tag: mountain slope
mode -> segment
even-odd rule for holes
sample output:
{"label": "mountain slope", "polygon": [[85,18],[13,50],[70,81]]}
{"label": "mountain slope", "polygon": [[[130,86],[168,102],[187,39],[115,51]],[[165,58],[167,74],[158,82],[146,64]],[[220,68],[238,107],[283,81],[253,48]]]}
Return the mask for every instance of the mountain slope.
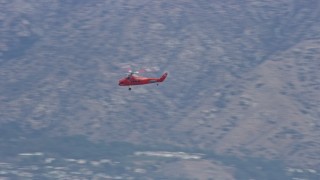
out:
{"label": "mountain slope", "polygon": [[[319,148],[319,52],[320,27],[318,21],[320,14],[318,1],[303,2],[291,1],[241,1],[215,2],[203,0],[195,2],[191,1],[163,1],[151,2],[142,0],[122,1],[47,1],[40,2],[33,0],[25,2],[15,1],[2,1],[0,19],[1,24],[0,65],[0,123],[4,125],[14,122],[27,134],[57,136],[84,135],[92,140],[105,142],[122,141],[143,145],[159,145],[166,144],[183,148],[191,148],[238,156],[250,156],[281,160],[295,166],[318,168],[320,162],[318,158]],[[152,85],[136,87],[131,91],[117,85],[118,79],[122,77],[124,72],[121,68],[124,64],[137,64],[141,66],[158,66],[163,70],[169,71],[169,78],[158,87]],[[145,75],[159,76],[162,72]]]}

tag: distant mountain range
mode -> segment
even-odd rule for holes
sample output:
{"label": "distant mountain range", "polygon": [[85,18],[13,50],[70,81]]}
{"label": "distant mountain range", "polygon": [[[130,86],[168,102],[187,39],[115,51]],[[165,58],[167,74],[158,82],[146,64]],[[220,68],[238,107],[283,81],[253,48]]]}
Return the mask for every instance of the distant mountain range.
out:
{"label": "distant mountain range", "polygon": [[[112,1],[93,0],[89,1],[74,0],[60,1],[32,1],[4,0],[0,4],[0,125],[3,129],[2,136],[7,138],[26,136],[63,137],[82,135],[94,142],[124,142],[145,146],[170,146],[208,151],[221,155],[229,155],[237,157],[256,157],[280,161],[289,166],[320,171],[320,49],[320,2],[316,1],[303,2],[282,0],[278,1],[210,1],[206,0],[190,1],[177,0],[173,1],[122,0]],[[132,91],[118,85],[118,80],[126,75],[122,64],[129,64],[142,67],[147,66],[158,66],[162,71],[149,73],[144,75],[159,77],[164,70],[170,72],[167,80],[158,86],[150,85],[133,87]],[[219,167],[215,162],[211,167]],[[6,127],[13,131],[5,131]]]}

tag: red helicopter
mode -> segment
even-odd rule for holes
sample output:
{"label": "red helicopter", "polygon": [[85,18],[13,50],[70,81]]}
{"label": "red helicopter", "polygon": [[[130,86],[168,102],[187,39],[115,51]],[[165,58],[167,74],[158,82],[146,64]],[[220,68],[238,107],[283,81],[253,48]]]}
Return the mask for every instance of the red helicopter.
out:
{"label": "red helicopter", "polygon": [[143,69],[138,71],[133,71],[130,69],[129,68],[127,77],[124,78],[119,80],[119,86],[129,86],[129,88],[127,89],[131,90],[131,86],[136,85],[142,85],[154,83],[157,83],[158,86],[158,83],[163,82],[166,78],[168,74],[166,71],[160,78],[149,78],[136,75],[147,70]]}

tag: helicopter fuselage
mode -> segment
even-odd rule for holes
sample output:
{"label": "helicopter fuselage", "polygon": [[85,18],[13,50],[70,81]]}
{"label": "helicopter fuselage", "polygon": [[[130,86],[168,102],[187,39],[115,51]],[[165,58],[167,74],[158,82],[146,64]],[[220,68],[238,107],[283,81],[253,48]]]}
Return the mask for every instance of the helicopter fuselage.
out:
{"label": "helicopter fuselage", "polygon": [[128,86],[139,85],[143,85],[153,83],[158,83],[163,82],[166,78],[168,73],[166,72],[159,78],[149,78],[136,75],[133,74],[128,76],[124,78],[119,80],[119,86]]}

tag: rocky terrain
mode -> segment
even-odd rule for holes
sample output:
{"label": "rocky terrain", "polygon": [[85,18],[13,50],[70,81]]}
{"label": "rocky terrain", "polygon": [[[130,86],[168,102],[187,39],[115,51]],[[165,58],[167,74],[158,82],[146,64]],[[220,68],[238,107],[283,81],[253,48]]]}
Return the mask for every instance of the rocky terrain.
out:
{"label": "rocky terrain", "polygon": [[[128,143],[141,151],[201,153],[207,155],[201,159],[172,161],[168,165],[156,158],[143,160],[157,167],[157,173],[174,178],[209,179],[215,177],[222,179],[276,179],[293,178],[318,179],[320,168],[320,92],[320,57],[320,3],[316,1],[276,1],[272,0],[256,1],[250,0],[210,1],[206,0],[192,1],[173,1],[119,0],[115,1],[53,0],[40,1],[1,0],[0,6],[0,134],[3,163],[16,163],[20,153],[49,151],[44,144],[52,138],[67,138],[80,135],[91,142],[106,145],[114,143]],[[158,86],[152,85],[133,87],[132,91],[118,85],[118,80],[126,74],[122,66],[130,64],[137,67],[156,66],[162,71],[143,74],[158,77],[164,70],[169,72],[168,80]],[[83,155],[77,159],[86,159],[86,146],[79,146],[77,150]],[[55,153],[61,152],[55,158],[68,158],[58,146]],[[147,177],[149,170],[139,170],[146,173],[138,177],[160,178],[154,174]],[[278,176],[271,176],[275,163],[279,169]],[[139,160],[129,158],[126,162],[139,164]],[[253,168],[262,170],[254,174]],[[5,173],[0,173],[0,177],[7,177]],[[18,149],[23,144],[27,149]]]}

